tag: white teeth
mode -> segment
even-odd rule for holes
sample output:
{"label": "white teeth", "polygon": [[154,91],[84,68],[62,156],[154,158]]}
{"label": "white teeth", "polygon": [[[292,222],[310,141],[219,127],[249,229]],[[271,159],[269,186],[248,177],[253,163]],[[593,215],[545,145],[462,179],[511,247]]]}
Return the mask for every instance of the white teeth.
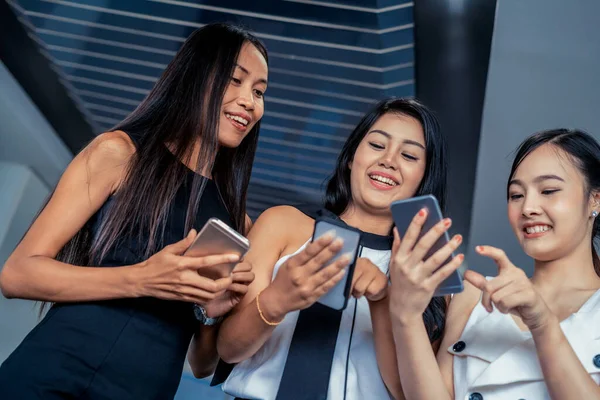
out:
{"label": "white teeth", "polygon": [[531,226],[526,228],[526,232],[529,234],[545,232],[549,230],[550,228],[550,226],[546,225],[534,225],[536,226]]}
{"label": "white teeth", "polygon": [[370,178],[377,181],[384,183],[391,186],[395,186],[398,184],[391,179],[377,175],[371,175]]}
{"label": "white teeth", "polygon": [[226,117],[232,120],[239,122],[245,126],[248,124],[248,121],[245,119],[241,117],[225,113]]}

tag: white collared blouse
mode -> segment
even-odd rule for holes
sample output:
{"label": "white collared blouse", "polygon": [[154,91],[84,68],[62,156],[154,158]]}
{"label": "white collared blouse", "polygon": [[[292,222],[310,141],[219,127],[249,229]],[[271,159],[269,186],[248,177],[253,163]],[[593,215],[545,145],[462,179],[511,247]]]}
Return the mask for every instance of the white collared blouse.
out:
{"label": "white collared blouse", "polygon": [[[550,399],[531,334],[520,329],[510,314],[502,314],[496,308],[492,313],[488,313],[479,301],[472,313],[459,340],[447,349],[455,356],[453,362],[455,399],[468,400],[527,400]],[[593,379],[600,385],[600,289],[587,300],[580,310],[561,322],[561,328],[582,364]]]}

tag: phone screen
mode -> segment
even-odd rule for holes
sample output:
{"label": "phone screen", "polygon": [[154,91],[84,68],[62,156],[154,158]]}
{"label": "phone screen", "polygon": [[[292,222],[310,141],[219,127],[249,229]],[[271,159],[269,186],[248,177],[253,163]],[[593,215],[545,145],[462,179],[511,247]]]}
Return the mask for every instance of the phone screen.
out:
{"label": "phone screen", "polygon": [[[437,199],[431,195],[427,195],[394,202],[391,206],[393,218],[401,238],[403,237],[416,214],[423,208],[427,209],[428,214],[417,241],[439,222],[443,219],[442,214]],[[435,293],[436,297],[461,292],[463,288],[462,278],[459,271],[457,270],[439,285]],[[449,236],[447,230],[436,242],[428,252],[424,259],[427,259],[449,242]],[[453,253],[440,267],[450,262],[454,255]]]}

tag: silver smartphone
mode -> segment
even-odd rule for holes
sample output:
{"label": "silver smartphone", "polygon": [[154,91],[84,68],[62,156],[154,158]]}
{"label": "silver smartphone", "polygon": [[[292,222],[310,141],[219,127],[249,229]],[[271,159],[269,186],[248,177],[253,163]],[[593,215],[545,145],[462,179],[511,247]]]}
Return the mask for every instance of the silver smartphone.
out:
{"label": "silver smartphone", "polygon": [[360,231],[334,220],[328,219],[318,219],[315,223],[313,237],[313,241],[331,230],[335,231],[335,237],[343,239],[343,247],[326,265],[331,264],[341,256],[347,253],[352,253],[350,265],[345,270],[345,274],[341,281],[337,283],[334,287],[322,296],[317,302],[334,309],[338,310],[342,310],[346,308],[351,288],[353,276],[360,240]]}
{"label": "silver smartphone", "polygon": [[[425,195],[397,201],[391,204],[391,210],[395,224],[401,237],[403,237],[416,214],[424,208],[429,212],[420,234],[418,240],[424,235],[443,218],[437,199],[432,195]],[[436,290],[435,296],[442,296],[462,292],[464,288],[461,274],[457,269],[445,280],[440,285]],[[435,243],[424,258],[427,259],[449,242],[449,236],[447,230]],[[448,263],[456,255],[452,254],[440,267]]]}
{"label": "silver smartphone", "polygon": [[[222,221],[216,218],[211,218],[205,224],[198,234],[194,241],[183,255],[193,257],[201,257],[210,255],[227,254],[238,254],[241,258],[246,254],[250,247],[248,239],[243,236]],[[237,263],[237,262],[202,268],[201,275],[213,279],[217,279],[229,276]]]}

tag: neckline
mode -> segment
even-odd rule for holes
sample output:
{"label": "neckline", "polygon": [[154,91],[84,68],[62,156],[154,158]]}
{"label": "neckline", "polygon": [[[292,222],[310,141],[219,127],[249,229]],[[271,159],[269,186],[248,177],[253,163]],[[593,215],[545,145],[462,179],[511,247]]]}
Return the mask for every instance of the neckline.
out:
{"label": "neckline", "polygon": [[[363,231],[353,226],[352,228],[360,230],[361,236],[360,244],[364,247],[375,250],[391,250],[393,242],[393,235],[380,235]],[[337,215],[323,207],[312,205],[302,205],[300,206],[296,206],[299,210],[309,217],[315,219],[319,217],[323,217],[335,220],[345,226],[350,226]]]}
{"label": "neckline", "polygon": [[213,181],[212,177],[208,177],[197,172],[191,168],[186,164],[180,160],[171,152],[169,148],[165,145],[164,148],[170,157],[179,162],[187,171],[187,172],[205,179],[209,181]]}

